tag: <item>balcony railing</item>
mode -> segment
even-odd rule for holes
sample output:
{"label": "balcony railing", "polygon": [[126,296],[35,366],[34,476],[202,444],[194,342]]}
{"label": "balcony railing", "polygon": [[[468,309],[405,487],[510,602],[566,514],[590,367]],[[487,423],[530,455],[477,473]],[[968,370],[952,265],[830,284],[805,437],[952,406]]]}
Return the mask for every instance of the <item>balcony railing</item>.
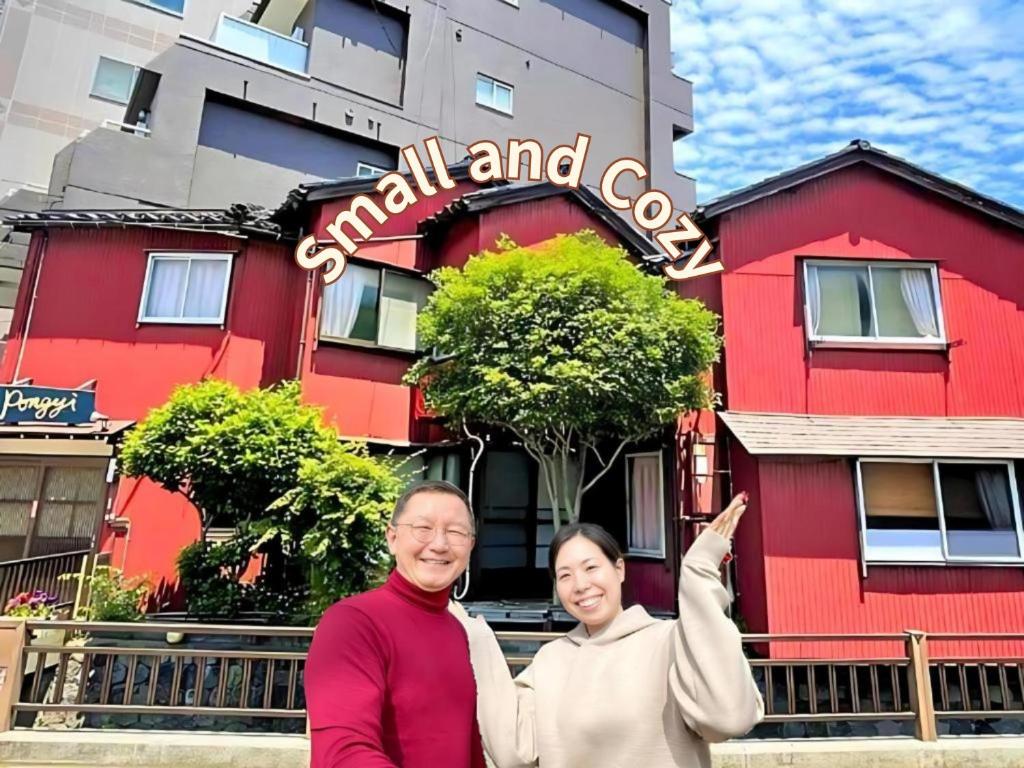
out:
{"label": "balcony railing", "polygon": [[24,591],[42,590],[50,594],[59,596],[61,605],[69,604],[74,600],[77,584],[73,581],[60,581],[59,576],[69,573],[78,573],[84,562],[91,553],[90,549],[9,561],[0,562],[0,600],[4,603],[12,597]]}
{"label": "balcony railing", "polygon": [[[92,622],[0,620],[1,666],[13,670],[15,685],[0,692],[0,732],[14,726],[30,726],[38,712],[61,713],[88,729],[101,727],[227,730],[238,729],[302,733],[306,716],[303,677],[312,628],[158,623],[117,624]],[[744,635],[755,680],[765,700],[765,721],[751,733],[752,738],[907,735],[930,741],[942,735],[964,732],[1022,733],[1024,724],[1024,660],[1016,654],[965,659],[929,655],[928,635],[912,631],[886,635]],[[498,637],[513,672],[527,666],[539,647],[560,635],[536,632],[498,632]],[[871,658],[810,658],[781,651],[780,646],[834,645],[837,641],[885,650]],[[972,640],[1020,647],[1024,634],[932,635],[937,643]],[[47,629],[87,639],[65,644]],[[774,648],[770,658],[760,657],[755,648]],[[1001,723],[998,731],[987,731],[985,723]]]}
{"label": "balcony railing", "polygon": [[307,61],[308,47],[306,43],[287,37],[265,28],[222,13],[212,40],[214,44],[225,49],[254,60],[266,63],[279,68],[303,73],[307,72]]}

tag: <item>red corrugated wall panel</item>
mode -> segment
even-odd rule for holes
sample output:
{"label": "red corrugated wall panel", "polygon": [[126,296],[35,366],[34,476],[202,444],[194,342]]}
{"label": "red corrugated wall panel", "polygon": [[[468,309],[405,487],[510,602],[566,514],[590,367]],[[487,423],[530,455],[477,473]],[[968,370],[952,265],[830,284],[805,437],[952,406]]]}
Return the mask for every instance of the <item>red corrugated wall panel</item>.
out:
{"label": "red corrugated wall panel", "polygon": [[[764,571],[767,589],[769,630],[774,633],[887,633],[915,629],[930,632],[1020,632],[1024,624],[1024,570],[1013,568],[957,567],[869,567],[867,580],[861,580],[856,505],[852,465],[849,459],[807,459],[762,459],[758,464],[764,555]],[[786,644],[785,652],[816,657],[883,654],[892,647],[851,642],[823,644]],[[970,654],[980,652],[977,643],[948,644],[944,652]],[[998,644],[1002,654],[1024,655],[1024,642]]]}
{"label": "red corrugated wall panel", "polygon": [[[1024,234],[875,169],[859,165],[810,182],[791,193],[778,194],[723,216],[717,225],[727,269],[721,276],[727,379],[727,406],[729,410],[836,414],[1024,417],[1024,278]],[[761,502],[750,510],[740,531],[739,552],[757,544],[747,526],[760,514],[764,562],[739,561],[743,598],[757,593],[757,581],[762,578],[769,632],[893,632],[911,628],[932,631],[1010,632],[1024,628],[1024,575],[1019,568],[907,567],[871,568],[867,581],[860,578],[856,508],[849,460],[758,462]],[[946,351],[805,350],[802,287],[797,275],[798,256],[911,259],[938,262],[945,328],[953,347]],[[781,650],[828,656],[893,652],[893,647],[835,644],[828,649],[808,644]],[[1024,653],[1020,644],[938,644],[936,653]],[[753,460],[734,444],[732,478],[737,489]]]}
{"label": "red corrugated wall panel", "polygon": [[[1024,281],[1019,276],[1024,257],[1024,236],[975,213],[867,167],[845,170],[804,185],[795,194],[780,194],[726,215],[719,225],[728,270],[722,277],[729,402],[731,410],[855,414],[1024,416],[1024,391],[1017,383],[1024,380]],[[796,276],[798,256],[913,259],[938,262],[947,335],[955,343],[949,353],[930,351],[815,351],[809,358],[805,355],[802,292]]]}
{"label": "red corrugated wall panel", "polygon": [[673,611],[675,607],[677,586],[674,582],[674,570],[670,564],[670,560],[663,561],[647,560],[639,558],[629,558],[626,564],[626,578],[623,588],[623,601],[625,605],[641,604],[649,608],[665,611]]}
{"label": "red corrugated wall panel", "polygon": [[612,231],[592,216],[580,205],[567,197],[560,196],[494,209],[480,217],[479,250],[493,249],[498,238],[504,233],[521,246],[531,245],[551,238],[558,234],[573,234],[583,229],[593,230],[608,242],[617,244],[620,240]]}
{"label": "red corrugated wall panel", "polygon": [[[210,375],[228,379],[246,389],[294,375],[298,338],[296,302],[301,305],[304,277],[285,246],[216,235],[151,229],[51,230],[46,249],[20,374],[44,386],[75,386],[96,378],[97,409],[114,419],[142,420],[150,409],[165,402],[174,387]],[[225,327],[146,324],[136,325],[147,260],[147,250],[230,250],[238,253],[233,264]],[[151,573],[157,586],[169,586],[175,579],[174,561],[180,548],[195,540],[199,523],[195,512],[181,494],[171,494],[147,481],[121,480],[115,501],[115,513],[131,521],[128,534],[116,538],[105,532],[105,547],[112,552],[112,563],[134,574]],[[13,372],[18,349],[16,343],[5,357],[4,374],[8,381]],[[31,264],[25,282],[35,281]]]}
{"label": "red corrugated wall panel", "polygon": [[768,611],[765,575],[764,538],[763,530],[766,523],[757,462],[744,451],[734,440],[729,443],[729,470],[734,493],[745,491],[749,494],[749,505],[735,533],[736,576],[737,608],[750,632],[768,632]]}

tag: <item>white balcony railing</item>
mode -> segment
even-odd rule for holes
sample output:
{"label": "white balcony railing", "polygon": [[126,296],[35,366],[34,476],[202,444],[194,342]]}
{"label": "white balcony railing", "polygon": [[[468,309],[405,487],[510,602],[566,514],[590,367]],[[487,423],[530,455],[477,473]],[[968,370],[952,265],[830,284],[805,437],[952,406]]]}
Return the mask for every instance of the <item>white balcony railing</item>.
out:
{"label": "white balcony railing", "polygon": [[[134,125],[111,119],[105,119],[101,125],[105,128],[117,130],[125,132],[133,133],[138,136],[149,137],[151,133],[151,129],[139,124]],[[88,131],[82,133],[82,135],[86,135]]]}
{"label": "white balcony railing", "polygon": [[307,69],[308,46],[304,42],[290,38],[260,26],[227,15],[221,14],[213,39],[214,44],[240,55],[284,69],[305,73]]}

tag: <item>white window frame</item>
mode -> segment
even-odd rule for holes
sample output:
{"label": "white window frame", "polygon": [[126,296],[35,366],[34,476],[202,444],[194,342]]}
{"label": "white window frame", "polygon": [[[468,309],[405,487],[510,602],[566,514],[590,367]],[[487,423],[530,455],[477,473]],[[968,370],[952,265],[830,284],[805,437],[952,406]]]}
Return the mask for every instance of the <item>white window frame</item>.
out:
{"label": "white window frame", "polygon": [[[983,458],[909,458],[861,457],[856,460],[856,494],[859,520],[862,574],[866,576],[867,565],[926,565],[1003,565],[1024,563],[1024,525],[1013,460],[1006,460]],[[867,521],[862,470],[863,463],[907,463],[931,465],[940,536],[942,560],[902,560],[872,559],[867,548]],[[1019,556],[1015,557],[953,555],[949,553],[939,470],[940,464],[969,464],[1002,465],[1007,467],[1011,498],[1014,508],[1014,518]]]}
{"label": "white window frame", "polygon": [[494,103],[486,103],[476,100],[476,89],[474,92],[475,103],[479,106],[510,116],[514,115],[514,95],[515,89],[513,85],[497,79],[485,74],[478,72],[474,81],[474,89],[476,88],[476,84],[482,79],[490,82],[491,88],[491,101],[495,103],[494,94],[496,86],[503,86],[509,90],[509,110],[505,110],[499,107]]}
{"label": "white window frame", "polygon": [[[664,475],[663,450],[639,452],[625,454],[625,474],[627,529],[627,554],[631,556],[660,559],[665,559],[667,546],[666,537],[664,491]],[[660,522],[659,533],[660,548],[656,549],[641,549],[632,547],[633,535],[632,480],[629,458],[649,458],[657,457],[659,469],[658,476],[658,518]]]}
{"label": "white window frame", "polygon": [[[226,309],[232,274],[234,253],[215,251],[152,251],[147,254],[147,264],[138,313],[137,324],[225,325]],[[197,258],[202,260],[223,261],[228,265],[221,298],[219,315],[215,318],[167,317],[152,317],[145,314],[153,267],[156,260],[184,260],[189,262],[189,269],[186,273],[185,292],[187,296],[188,280],[192,260]]]}
{"label": "white window frame", "polygon": [[[140,66],[128,61],[104,54],[100,54],[97,59],[89,92],[89,96],[112,104],[127,105],[131,99],[131,95],[134,90],[141,70]],[[132,80],[129,89],[128,98],[122,101],[103,94],[97,93],[95,89],[98,75],[101,64],[104,59],[113,62],[129,66],[133,68]]]}
{"label": "white window frame", "polygon": [[[921,349],[942,349],[948,345],[937,264],[912,260],[873,260],[804,258],[802,267],[804,318],[806,338],[811,345],[823,347],[851,347]],[[809,269],[813,267],[836,267],[867,268],[869,290],[871,299],[872,324],[877,334],[878,326],[872,269],[928,269],[931,277],[933,304],[939,332],[938,338],[878,336],[852,336],[817,334],[812,333],[813,324],[809,299]]]}
{"label": "white window frame", "polygon": [[366,178],[374,178],[382,176],[390,172],[389,170],[367,163],[361,162],[357,162],[356,176]]}
{"label": "white window frame", "polygon": [[[322,312],[318,311],[317,328],[317,336],[318,340],[350,345],[400,352],[408,354],[417,354],[424,351],[416,348],[409,349],[402,347],[396,347],[380,344],[381,305],[387,273],[391,273],[422,280],[425,284],[430,285],[429,281],[421,274],[392,269],[378,263],[352,262],[358,266],[375,270],[379,273],[376,308],[377,316],[376,332],[374,341],[333,335],[324,332]],[[322,306],[327,285],[321,289],[320,301]],[[419,316],[417,311],[417,322]]]}

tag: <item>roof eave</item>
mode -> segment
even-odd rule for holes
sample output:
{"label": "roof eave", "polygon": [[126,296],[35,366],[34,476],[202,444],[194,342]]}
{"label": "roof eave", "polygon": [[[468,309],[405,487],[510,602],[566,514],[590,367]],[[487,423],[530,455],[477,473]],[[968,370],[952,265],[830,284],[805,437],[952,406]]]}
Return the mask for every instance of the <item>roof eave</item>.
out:
{"label": "roof eave", "polygon": [[927,170],[908,161],[873,147],[868,142],[856,140],[838,152],[723,196],[697,207],[696,221],[710,221],[728,212],[858,163],[866,163],[979,212],[993,217],[1016,228],[1024,229],[1024,212],[998,200],[983,195],[972,189]]}

